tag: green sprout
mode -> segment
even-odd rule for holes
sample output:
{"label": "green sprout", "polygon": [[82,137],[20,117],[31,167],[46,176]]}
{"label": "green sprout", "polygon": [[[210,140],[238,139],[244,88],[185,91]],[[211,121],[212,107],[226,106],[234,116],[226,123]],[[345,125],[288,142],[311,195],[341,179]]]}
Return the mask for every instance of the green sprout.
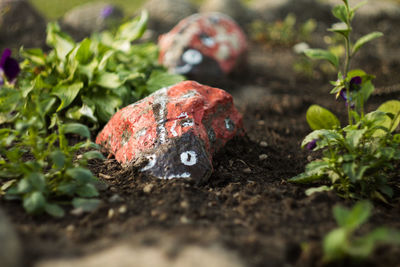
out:
{"label": "green sprout", "polygon": [[343,40],[345,48],[345,57],[343,63],[336,55],[329,51],[321,49],[309,49],[304,52],[309,58],[327,60],[335,67],[338,73],[337,80],[330,83],[334,86],[330,93],[344,99],[348,117],[348,124],[342,128],[338,118],[330,111],[317,105],[312,105],[308,110],[306,116],[309,125],[313,131],[302,141],[302,146],[314,151],[322,149],[322,157],[307,164],[304,173],[290,179],[289,182],[302,183],[324,182],[328,184],[315,188],[310,189],[305,193],[310,194],[317,191],[335,190],[340,196],[347,198],[375,198],[386,202],[388,197],[392,197],[393,193],[392,184],[397,183],[394,170],[400,159],[400,134],[393,134],[400,122],[400,100],[391,100],[384,103],[376,110],[366,114],[364,105],[374,90],[372,82],[374,76],[370,75],[359,69],[351,69],[351,60],[364,44],[381,36],[381,32],[373,32],[362,37],[353,43],[351,37],[352,29],[351,25],[355,12],[362,4],[352,8],[348,5],[348,1],[344,0],[344,4],[333,8],[333,15],[341,21],[328,30],[340,34]]}
{"label": "green sprout", "polygon": [[383,227],[376,228],[363,236],[356,236],[356,233],[359,229],[370,217],[372,209],[372,204],[367,201],[359,202],[350,210],[339,205],[334,207],[333,212],[336,221],[339,227],[331,231],[324,237],[323,244],[323,249],[324,255],[323,260],[326,262],[330,262],[342,260],[348,258],[359,261],[367,259],[378,245],[385,244],[391,244],[400,245],[400,232],[396,230]]}

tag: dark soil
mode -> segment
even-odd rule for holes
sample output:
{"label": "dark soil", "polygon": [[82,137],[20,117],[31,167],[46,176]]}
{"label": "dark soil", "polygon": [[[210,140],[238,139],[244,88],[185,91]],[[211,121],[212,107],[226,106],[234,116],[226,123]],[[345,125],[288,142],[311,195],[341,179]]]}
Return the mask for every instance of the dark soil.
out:
{"label": "dark soil", "polygon": [[[286,183],[287,179],[303,171],[305,165],[314,155],[300,149],[300,142],[310,131],[305,119],[305,113],[310,104],[316,103],[333,110],[344,119],[344,103],[334,100],[333,96],[328,94],[330,88],[324,75],[316,74],[317,80],[296,76],[291,69],[294,56],[290,49],[265,50],[253,44],[249,57],[249,68],[227,81],[226,87],[234,96],[239,110],[243,113],[247,136],[230,141],[224,150],[214,157],[214,171],[207,185],[196,185],[177,179],[166,181],[142,177],[135,170],[124,169],[113,159],[91,162],[90,168],[107,186],[101,190],[102,205],[94,212],[77,215],[69,214],[62,219],[55,219],[45,215],[33,217],[26,214],[19,203],[0,200],[2,206],[10,216],[16,227],[23,242],[25,254],[25,266],[32,266],[36,261],[46,258],[75,256],[86,254],[120,240],[141,236],[147,233],[156,233],[160,236],[173,234],[183,245],[190,244],[208,245],[218,243],[236,252],[248,266],[318,266],[322,264],[321,240],[326,233],[336,227],[332,214],[332,207],[337,204],[351,206],[355,202],[338,198],[334,193],[318,193],[308,197],[304,193],[306,187]],[[389,205],[376,203],[372,217],[361,231],[366,231],[382,225],[400,229],[400,203],[398,194]],[[384,72],[379,64],[372,69],[377,75],[378,90],[369,106],[373,108],[387,99],[399,98],[399,87],[394,86],[400,77],[390,76],[400,69]],[[399,264],[399,249],[381,246],[367,262],[358,263],[359,266],[394,266]],[[122,198],[119,202],[110,201],[116,193]],[[342,266],[348,266],[351,262],[343,262]],[[267,159],[258,158],[266,153]],[[158,240],[146,240],[151,243]]]}

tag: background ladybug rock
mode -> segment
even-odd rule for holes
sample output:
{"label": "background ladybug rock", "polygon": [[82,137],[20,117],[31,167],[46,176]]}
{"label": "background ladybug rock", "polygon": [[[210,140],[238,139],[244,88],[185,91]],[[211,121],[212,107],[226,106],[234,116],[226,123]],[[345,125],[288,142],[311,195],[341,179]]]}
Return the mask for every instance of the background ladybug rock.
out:
{"label": "background ladybug rock", "polygon": [[214,12],[215,13],[194,14],[184,19],[180,22],[169,32],[160,36],[159,40],[160,54],[159,61],[168,68],[171,72],[184,75],[191,79],[208,82],[217,80],[233,71],[236,66],[242,62],[247,48],[246,36],[239,26],[229,17],[223,14]]}

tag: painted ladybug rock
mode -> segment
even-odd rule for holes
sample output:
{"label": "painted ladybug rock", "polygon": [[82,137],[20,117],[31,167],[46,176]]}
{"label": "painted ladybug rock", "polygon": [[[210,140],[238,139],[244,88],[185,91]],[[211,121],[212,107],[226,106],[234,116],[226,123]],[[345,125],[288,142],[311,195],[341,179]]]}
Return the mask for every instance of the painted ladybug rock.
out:
{"label": "painted ladybug rock", "polygon": [[235,136],[244,134],[242,123],[242,117],[234,106],[232,96],[223,90],[202,85],[193,81],[184,81],[170,87],[161,89],[141,100],[122,109],[115,114],[97,137],[96,142],[108,150],[123,166],[140,165],[140,171],[161,179],[182,178],[187,178],[199,183],[207,181],[212,172],[212,156],[230,140]]}
{"label": "painted ladybug rock", "polygon": [[195,14],[188,17],[179,22],[170,32],[160,36],[159,40],[160,54],[159,59],[160,63],[166,66],[172,73],[183,74],[195,80],[206,80],[218,78],[228,74],[243,60],[247,47],[246,36],[237,24],[229,17],[221,13],[213,12],[214,13]]}

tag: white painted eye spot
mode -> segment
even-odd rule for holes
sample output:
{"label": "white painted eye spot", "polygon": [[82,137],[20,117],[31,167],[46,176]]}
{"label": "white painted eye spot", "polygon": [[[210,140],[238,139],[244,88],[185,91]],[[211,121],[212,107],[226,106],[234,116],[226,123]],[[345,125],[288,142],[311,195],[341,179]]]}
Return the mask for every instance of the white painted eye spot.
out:
{"label": "white painted eye spot", "polygon": [[203,58],[202,54],[197,50],[193,49],[188,49],[187,52],[186,50],[182,56],[182,60],[187,63],[191,65],[196,65],[202,62]]}
{"label": "white painted eye spot", "polygon": [[150,155],[146,157],[148,160],[148,164],[139,171],[146,171],[154,167],[156,163],[156,161],[157,159],[155,154],[151,155]]}
{"label": "white painted eye spot", "polygon": [[206,37],[202,37],[201,40],[204,45],[208,47],[213,47],[215,44],[216,43],[214,39],[208,36],[204,36]]}
{"label": "white painted eye spot", "polygon": [[230,118],[226,118],[225,121],[225,126],[228,131],[233,131],[235,127],[234,123]]}
{"label": "white painted eye spot", "polygon": [[196,152],[192,151],[185,151],[180,154],[180,158],[182,163],[187,166],[192,166],[196,164],[197,162],[197,156]]}

